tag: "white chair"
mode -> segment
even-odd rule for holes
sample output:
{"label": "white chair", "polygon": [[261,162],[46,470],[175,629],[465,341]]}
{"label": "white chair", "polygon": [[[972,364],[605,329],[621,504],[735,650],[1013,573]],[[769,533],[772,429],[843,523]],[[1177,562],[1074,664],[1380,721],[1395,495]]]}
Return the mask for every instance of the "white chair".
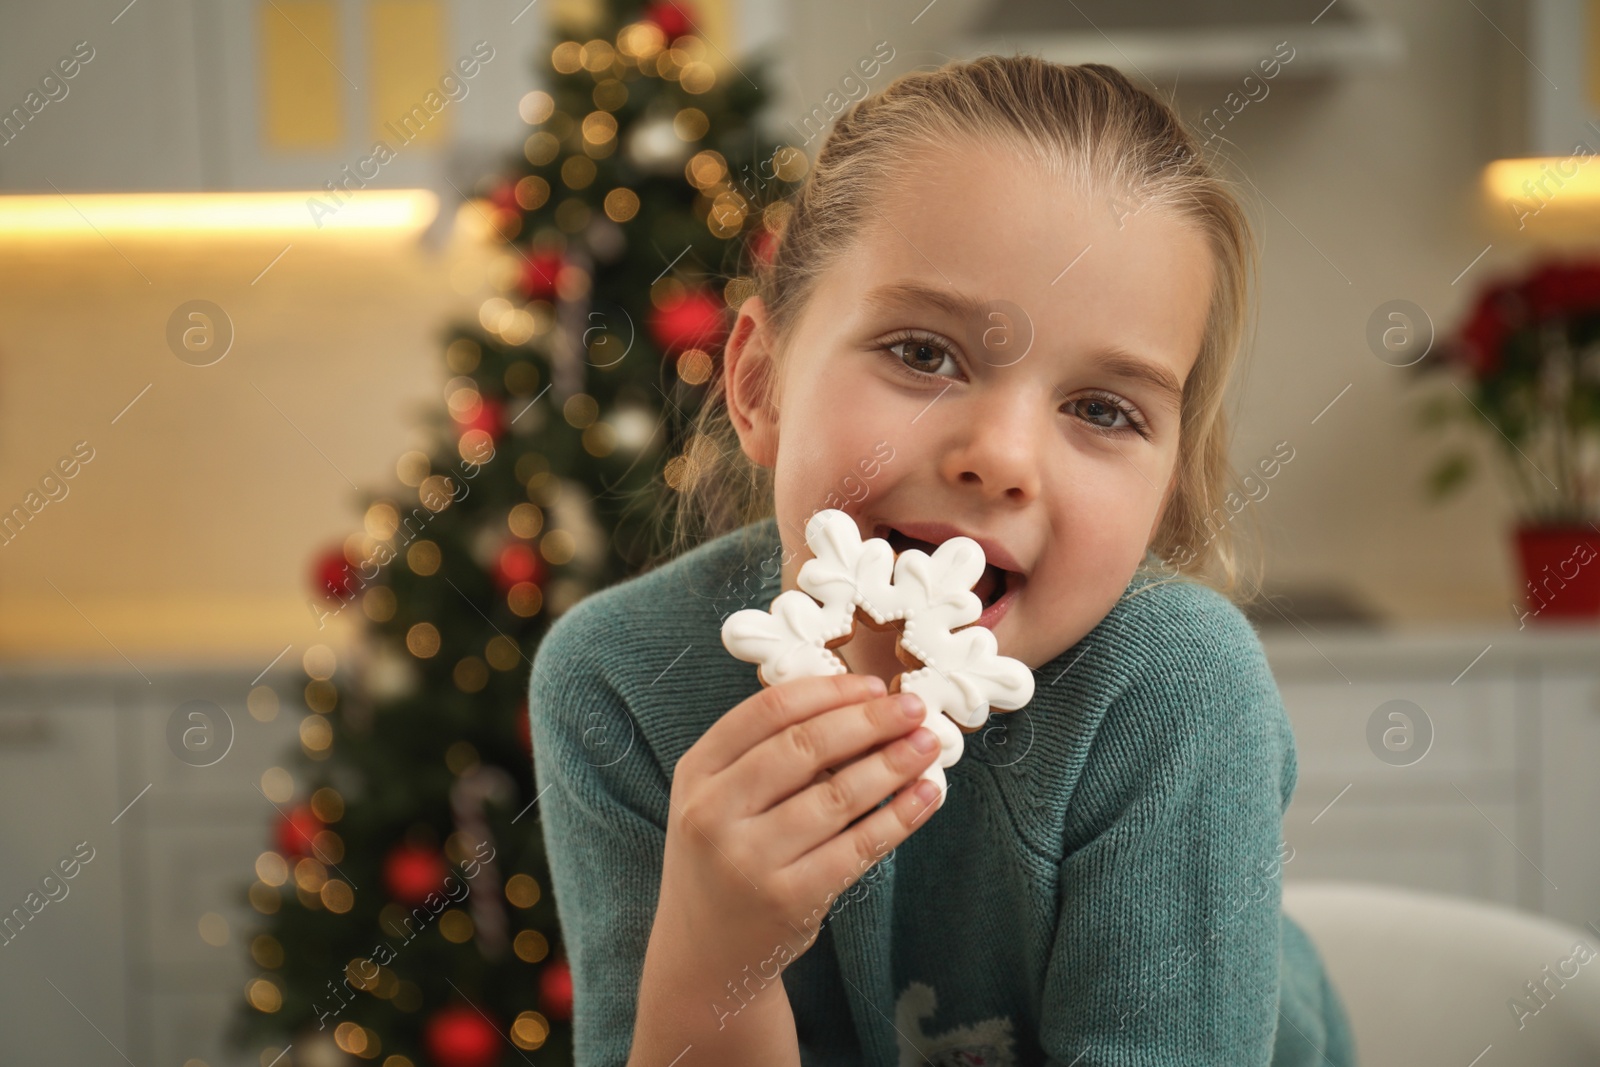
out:
{"label": "white chair", "polygon": [[1524,912],[1456,897],[1357,882],[1285,880],[1282,909],[1312,938],[1346,1007],[1361,1067],[1592,1067],[1600,1063],[1600,935]]}

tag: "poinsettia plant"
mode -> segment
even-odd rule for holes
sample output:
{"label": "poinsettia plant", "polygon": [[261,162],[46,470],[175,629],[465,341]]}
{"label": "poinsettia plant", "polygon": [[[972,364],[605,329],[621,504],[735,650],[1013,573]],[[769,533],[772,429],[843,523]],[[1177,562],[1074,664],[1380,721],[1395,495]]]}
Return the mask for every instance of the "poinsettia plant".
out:
{"label": "poinsettia plant", "polygon": [[[1600,258],[1549,260],[1514,276],[1503,276],[1486,283],[1455,334],[1442,340],[1438,359],[1426,358],[1414,365],[1425,374],[1454,371],[1453,387],[1430,396],[1419,411],[1423,426],[1436,427],[1453,420],[1492,425],[1518,498],[1518,511],[1525,526],[1587,525],[1600,515]],[[1457,448],[1444,455],[1430,473],[1429,486],[1436,500],[1453,492],[1471,477],[1475,467],[1471,453]]]}

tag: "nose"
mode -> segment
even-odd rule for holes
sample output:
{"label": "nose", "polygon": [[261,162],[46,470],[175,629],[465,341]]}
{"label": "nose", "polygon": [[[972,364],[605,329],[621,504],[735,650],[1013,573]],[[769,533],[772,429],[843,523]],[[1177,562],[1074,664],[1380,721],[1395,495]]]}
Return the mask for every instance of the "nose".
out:
{"label": "nose", "polygon": [[956,443],[942,451],[941,472],[947,482],[955,487],[977,490],[990,502],[1028,503],[1038,498],[1041,490],[1042,435],[1047,431],[1039,398],[1026,389],[993,387],[969,398],[960,414],[950,413],[952,425],[959,427]]}

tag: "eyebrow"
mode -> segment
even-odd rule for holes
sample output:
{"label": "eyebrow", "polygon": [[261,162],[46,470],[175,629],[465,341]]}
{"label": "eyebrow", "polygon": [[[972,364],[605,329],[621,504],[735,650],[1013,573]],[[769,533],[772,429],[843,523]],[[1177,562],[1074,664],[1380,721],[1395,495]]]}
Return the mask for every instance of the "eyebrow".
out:
{"label": "eyebrow", "polygon": [[1090,360],[1104,370],[1118,376],[1143,382],[1156,390],[1160,395],[1162,402],[1175,412],[1181,410],[1184,389],[1167,367],[1121,349],[1113,347],[1093,354]]}
{"label": "eyebrow", "polygon": [[892,309],[911,304],[931,305],[957,318],[972,319],[981,319],[987,303],[960,293],[923,285],[915,282],[902,282],[884,285],[869,291],[864,298],[866,303],[882,309]]}
{"label": "eyebrow", "polygon": [[[863,302],[882,310],[891,310],[914,304],[930,305],[956,318],[980,321],[991,303],[958,293],[913,282],[902,282],[884,285],[868,291]],[[1090,359],[1098,368],[1117,376],[1146,383],[1159,393],[1164,404],[1174,411],[1181,410],[1184,387],[1167,367],[1121,348],[1114,346],[1092,353]]]}

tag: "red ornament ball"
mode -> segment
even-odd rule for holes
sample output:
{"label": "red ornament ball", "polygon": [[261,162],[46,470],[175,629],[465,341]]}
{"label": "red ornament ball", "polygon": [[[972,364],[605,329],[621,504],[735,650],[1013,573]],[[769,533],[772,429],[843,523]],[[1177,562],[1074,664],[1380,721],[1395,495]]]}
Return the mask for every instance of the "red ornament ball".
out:
{"label": "red ornament ball", "polygon": [[321,555],[314,563],[312,582],[314,589],[322,596],[329,599],[348,600],[359,589],[359,582],[354,568],[345,557],[342,547],[334,547]]}
{"label": "red ornament ball", "polygon": [[539,977],[539,1000],[542,1013],[551,1020],[565,1020],[571,1018],[573,1003],[573,987],[569,964],[565,958],[556,958],[541,969]]}
{"label": "red ornament ball", "polygon": [[322,831],[325,827],[308,806],[301,806],[294,809],[277,824],[275,837],[278,851],[287,857],[301,857],[315,854],[313,844],[316,834]]}
{"label": "red ornament ball", "polygon": [[497,558],[492,573],[493,578],[502,593],[506,593],[520,582],[532,582],[541,586],[544,578],[544,569],[541,561],[531,546],[521,541],[513,541],[504,547]]}
{"label": "red ornament ball", "polygon": [[694,10],[683,0],[652,0],[644,12],[644,18],[661,29],[669,41],[694,32]]}
{"label": "red ornament ball", "polygon": [[657,346],[672,356],[691,347],[707,349],[717,346],[726,335],[725,304],[721,299],[704,290],[690,290],[664,306],[653,310],[649,316],[648,327]]}
{"label": "red ornament ball", "polygon": [[448,868],[441,854],[435,849],[402,844],[395,847],[385,860],[384,871],[385,883],[392,899],[410,905],[422,904],[429,894],[440,891],[448,874]]}
{"label": "red ornament ball", "polygon": [[504,432],[504,423],[503,406],[500,401],[492,398],[485,398],[477,406],[475,413],[469,418],[456,423],[463,432],[475,429],[488,433],[491,439],[498,440]]}
{"label": "red ornament ball", "polygon": [[565,269],[565,260],[559,252],[542,251],[529,254],[524,262],[521,283],[521,291],[527,299],[552,300],[557,294],[561,272]]}
{"label": "red ornament ball", "polygon": [[441,1067],[492,1067],[500,1061],[504,1045],[497,1024],[491,1024],[471,1005],[452,1005],[437,1012],[426,1021],[423,1036],[430,1060]]}
{"label": "red ornament ball", "polygon": [[520,211],[520,206],[516,197],[515,182],[509,180],[498,184],[492,191],[490,195],[491,202],[498,208],[505,211]]}

